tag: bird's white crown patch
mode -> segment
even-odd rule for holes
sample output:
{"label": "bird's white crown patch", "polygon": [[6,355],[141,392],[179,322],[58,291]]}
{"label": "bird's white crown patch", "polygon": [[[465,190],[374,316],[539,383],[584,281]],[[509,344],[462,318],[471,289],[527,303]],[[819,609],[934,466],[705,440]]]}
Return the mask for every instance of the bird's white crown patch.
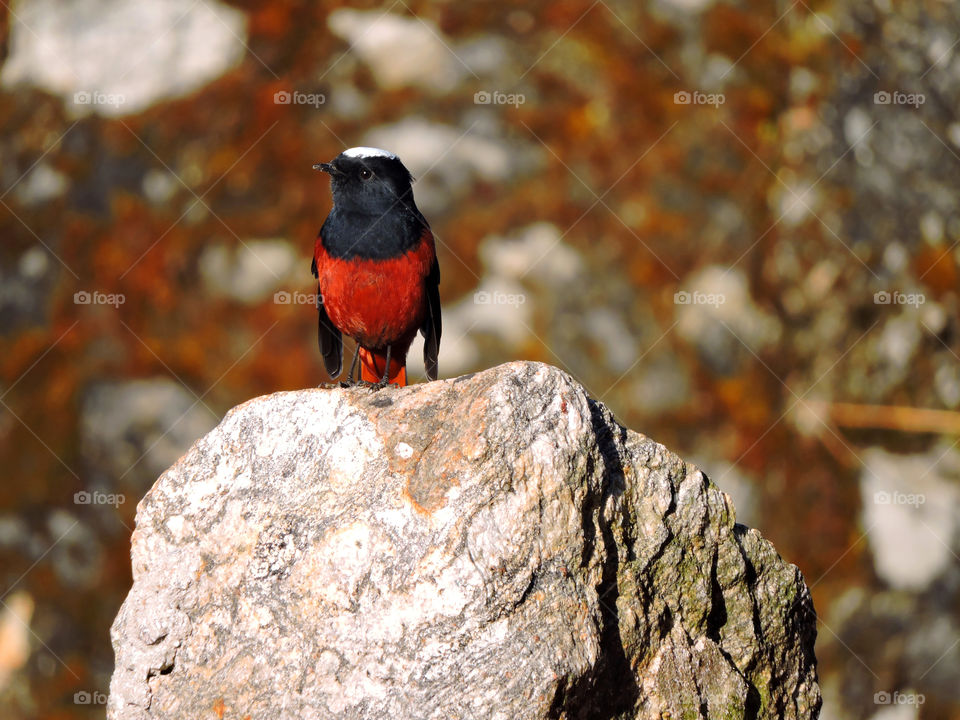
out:
{"label": "bird's white crown patch", "polygon": [[356,158],[384,157],[388,158],[397,159],[397,155],[389,151],[383,149],[363,146],[346,149],[342,154],[347,157]]}

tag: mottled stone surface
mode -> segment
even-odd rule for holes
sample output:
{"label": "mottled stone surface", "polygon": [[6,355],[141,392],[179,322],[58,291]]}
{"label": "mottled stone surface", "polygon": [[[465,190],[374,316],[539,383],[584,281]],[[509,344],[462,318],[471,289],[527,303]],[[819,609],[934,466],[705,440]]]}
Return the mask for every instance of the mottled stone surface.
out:
{"label": "mottled stone surface", "polygon": [[160,479],[139,505],[132,549],[134,585],[111,631],[117,660],[107,712],[112,720],[154,718],[557,718],[816,717],[820,702],[814,659],[815,617],[804,579],[755,531],[736,524],[731,503],[701,472],[646,437],[623,428],[569,376],[547,365],[517,362],[460,378],[373,393],[367,389],[311,389],[256,398],[236,408]]}

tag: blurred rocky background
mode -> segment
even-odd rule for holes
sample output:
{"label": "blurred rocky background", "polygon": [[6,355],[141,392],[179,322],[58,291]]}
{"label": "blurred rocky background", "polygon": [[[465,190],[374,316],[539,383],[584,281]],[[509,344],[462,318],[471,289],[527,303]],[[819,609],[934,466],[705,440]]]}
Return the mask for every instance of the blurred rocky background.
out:
{"label": "blurred rocky background", "polygon": [[503,3],[397,2],[384,4],[192,0],[15,0],[0,4],[0,714],[7,719],[101,717],[113,661],[107,630],[129,587],[129,539],[136,503],[154,479],[230,408],[250,397],[325,381],[316,345],[310,261],[313,239],[330,206],[328,179],[309,167],[359,143],[396,150],[417,177],[415,192],[439,242],[445,327],[440,363],[446,377],[514,359],[544,360],[570,372],[625,423],[693,459],[733,498],[741,521],[757,528],[806,575],[820,616],[818,647],[825,719],[960,718],[960,318],[960,210],[960,6],[938,0],[821,2],[686,0]]}

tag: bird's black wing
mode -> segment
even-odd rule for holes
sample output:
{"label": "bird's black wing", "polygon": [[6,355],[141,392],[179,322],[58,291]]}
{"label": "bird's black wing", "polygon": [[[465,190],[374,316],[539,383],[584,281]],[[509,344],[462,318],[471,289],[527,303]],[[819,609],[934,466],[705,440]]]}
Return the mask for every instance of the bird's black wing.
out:
{"label": "bird's black wing", "polygon": [[[318,324],[318,345],[324,361],[325,369],[331,378],[338,378],[342,371],[342,336],[340,330],[335,327],[328,316],[323,303],[323,299],[318,285],[317,296]],[[315,278],[318,274],[316,259],[314,257],[311,270]]]}
{"label": "bird's black wing", "polygon": [[431,380],[436,380],[438,375],[438,357],[442,328],[439,292],[439,285],[440,275],[438,261],[434,259],[430,272],[426,279],[427,310],[421,330],[424,337],[424,347],[423,356],[427,377]]}

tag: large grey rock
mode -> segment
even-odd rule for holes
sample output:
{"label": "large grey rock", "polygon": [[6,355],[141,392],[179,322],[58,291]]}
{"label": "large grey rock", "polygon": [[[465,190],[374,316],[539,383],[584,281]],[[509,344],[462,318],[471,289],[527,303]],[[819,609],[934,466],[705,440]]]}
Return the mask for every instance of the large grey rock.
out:
{"label": "large grey rock", "polygon": [[400,389],[313,389],[259,397],[238,407],[160,478],[139,505],[132,549],[134,585],[111,631],[117,659],[107,710],[112,720],[197,717],[306,718],[815,718],[821,704],[814,659],[815,616],[804,580],[757,532],[735,523],[731,502],[698,470],[642,435],[626,430],[565,373],[545,365],[516,362],[473,375]]}

